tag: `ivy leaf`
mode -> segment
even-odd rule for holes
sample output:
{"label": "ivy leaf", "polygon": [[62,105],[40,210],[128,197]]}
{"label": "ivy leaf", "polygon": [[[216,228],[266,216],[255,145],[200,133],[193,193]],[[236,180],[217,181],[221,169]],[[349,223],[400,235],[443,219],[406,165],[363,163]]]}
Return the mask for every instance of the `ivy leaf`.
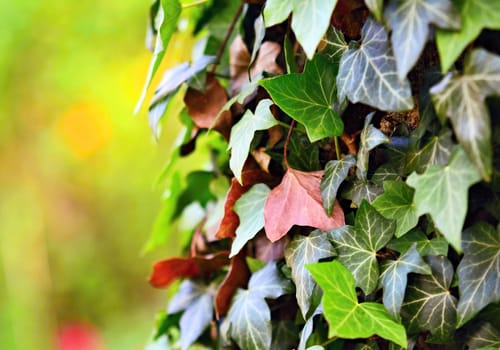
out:
{"label": "ivy leaf", "polygon": [[456,319],[456,298],[450,293],[449,289],[453,279],[453,267],[446,257],[442,256],[429,256],[424,259],[432,271],[432,275],[417,275],[412,282],[408,285],[403,305],[401,311],[401,315],[409,333],[413,334],[423,331],[430,331],[432,337],[427,340],[439,343],[444,343],[449,340],[455,331]]}
{"label": "ivy leaf", "polygon": [[229,165],[237,180],[242,184],[242,179],[241,175],[244,164],[248,156],[250,150],[250,146],[254,136],[254,133],[258,130],[266,130],[275,125],[277,125],[277,121],[272,114],[269,107],[273,104],[271,100],[267,99],[259,101],[254,114],[249,110],[247,110],[239,122],[234,125],[231,130],[231,134],[229,143],[229,147],[232,151]]}
{"label": "ivy leaf", "polygon": [[356,344],[356,347],[355,345],[354,350],[378,350],[380,349],[376,340],[370,340],[366,343],[362,344]]}
{"label": "ivy leaf", "polygon": [[258,87],[261,76],[258,76],[253,78],[251,82],[245,83],[241,88],[239,92],[226,102],[217,115],[214,122],[215,123],[225,111],[229,111],[231,107],[235,104],[243,105],[247,99],[254,94],[255,94]]}
{"label": "ivy leaf", "polygon": [[403,253],[407,251],[415,242],[416,244],[416,248],[421,256],[436,255],[447,255],[448,251],[448,242],[441,236],[430,239],[423,233],[418,230],[412,230],[403,236],[390,242],[387,247],[398,252]]}
{"label": "ivy leaf", "polygon": [[[311,143],[305,133],[293,132],[288,147],[288,162],[291,167],[298,170],[309,171],[321,170],[322,168],[319,161],[319,148],[317,143]],[[295,130],[300,127],[299,123]]]}
{"label": "ivy leaf", "polygon": [[284,294],[289,293],[292,288],[291,282],[280,275],[277,266],[275,262],[270,262],[262,269],[253,274],[249,282],[249,287],[247,290],[239,289],[234,297],[226,319],[228,323],[230,337],[235,340],[239,347],[245,349],[266,349],[270,348],[272,337],[271,314],[269,307],[264,298],[270,298],[274,299]]}
{"label": "ivy leaf", "polygon": [[407,284],[407,275],[412,272],[415,273],[430,275],[431,273],[430,267],[424,262],[416,248],[416,244],[413,244],[412,247],[397,260],[391,261],[385,261],[382,266],[383,271],[380,276],[380,284],[383,288],[383,303],[388,312],[396,319],[399,319],[399,315],[403,301]]}
{"label": "ivy leaf", "polygon": [[492,156],[491,133],[489,113],[484,101],[487,96],[500,94],[500,57],[482,49],[476,49],[465,59],[463,75],[459,76],[448,75],[439,83],[431,88],[431,93],[437,113],[442,116],[450,118],[457,138],[469,157],[486,181],[490,179],[492,171]]}
{"label": "ivy leaf", "polygon": [[351,43],[349,50],[343,54],[337,78],[338,96],[339,101],[343,101],[347,96],[352,103],[360,102],[382,110],[393,111],[403,111],[413,108],[413,102],[410,84],[407,79],[400,81],[397,76],[396,63],[394,56],[388,42],[388,35],[383,26],[369,17],[362,28],[362,44],[358,47]]}
{"label": "ivy leaf", "polygon": [[453,152],[451,156],[449,165],[443,167],[434,165],[429,167],[421,176],[413,172],[407,179],[407,184],[415,189],[414,202],[419,216],[427,213],[431,215],[436,226],[455,249],[457,252],[461,252],[461,233],[467,209],[468,188],[481,179],[479,174],[462,149],[458,146]]}
{"label": "ivy leaf", "polygon": [[496,328],[491,323],[487,322],[481,322],[475,331],[467,337],[467,343],[466,343],[469,347],[469,349],[478,349],[486,347],[489,347],[489,349],[496,349],[500,348],[500,330]]}
{"label": "ivy leaf", "polygon": [[469,43],[478,37],[483,28],[496,29],[500,29],[500,3],[497,1],[483,0],[461,0],[456,2],[460,9],[462,22],[461,31],[455,31],[437,30],[437,43],[441,64],[441,68],[443,73],[447,71],[452,65]]}
{"label": "ivy leaf", "polygon": [[294,0],[290,1],[274,0],[270,0],[266,2],[263,12],[266,27],[270,27],[284,21],[293,11],[292,25],[292,29],[303,48],[308,58],[312,59],[319,43],[321,39],[327,30],[331,16],[338,0]]}
{"label": "ivy leaf", "polygon": [[350,168],[354,166],[356,161],[354,155],[348,155],[340,160],[333,160],[328,162],[325,167],[324,175],[321,181],[321,194],[325,210],[328,215],[331,215],[336,198],[338,189],[347,176]]}
{"label": "ivy leaf", "polygon": [[[307,319],[304,325],[300,334],[300,339],[299,344],[297,350],[306,350],[306,345],[310,336],[311,336],[314,330],[314,320],[317,315],[323,314],[323,310],[321,305],[320,303],[312,315]],[[307,348],[307,350],[313,349],[312,348],[312,347]],[[322,346],[321,349],[323,349]]]}
{"label": "ivy leaf", "polygon": [[371,203],[381,194],[383,193],[383,188],[378,184],[372,181],[368,180],[364,181],[364,180],[355,179],[342,193],[343,197],[351,200],[354,206],[359,207],[362,201],[365,200]]}
{"label": "ivy leaf", "polygon": [[464,253],[464,257],[458,266],[457,271],[459,281],[460,299],[458,305],[458,327],[464,324],[483,308],[490,303],[495,302],[500,300],[500,281],[499,277],[500,269],[500,226],[496,229],[490,225],[483,222],[479,222],[463,232],[463,238],[462,245]]}
{"label": "ivy leaf", "polygon": [[403,182],[399,181],[386,181],[383,183],[384,193],[375,199],[372,204],[375,209],[386,218],[392,219],[396,219],[396,229],[395,236],[400,237],[418,224],[418,216],[413,201],[414,190]]}
{"label": "ivy leaf", "polygon": [[232,257],[238,253],[248,241],[252,239],[264,226],[264,205],[271,190],[264,184],[260,183],[255,185],[238,199],[234,206],[234,210],[239,216],[240,223],[236,231],[236,237],[232,243],[230,257]]}
{"label": "ivy leaf", "polygon": [[330,26],[327,31],[320,44],[320,53],[326,56],[333,62],[337,64],[340,62],[341,57],[345,51],[349,48],[347,43],[342,32],[333,26]]}
{"label": "ivy leaf", "polygon": [[366,181],[367,179],[366,175],[368,167],[369,159],[369,152],[376,147],[383,143],[388,143],[389,139],[386,135],[372,125],[371,121],[375,113],[373,112],[366,116],[363,129],[360,136],[360,147],[359,151],[357,155],[357,164],[356,175],[359,180]]}
{"label": "ivy leaf", "polygon": [[252,53],[250,60],[249,67],[252,66],[252,65],[257,57],[257,53],[260,47],[265,36],[265,31],[264,20],[262,15],[259,15],[255,20],[254,25],[254,29],[255,37],[253,46]]}
{"label": "ivy leaf", "polygon": [[285,250],[285,257],[287,265],[291,267],[292,271],[292,278],[296,286],[296,299],[305,320],[311,306],[311,298],[316,284],[309,272],[306,268],[306,264],[314,263],[324,258],[332,257],[336,255],[334,248],[330,242],[326,233],[319,230],[314,230],[309,236],[295,235],[293,239],[287,246]]}
{"label": "ivy leaf", "polygon": [[446,29],[460,29],[460,17],[450,0],[435,0],[431,1],[413,0],[401,2],[395,0],[391,0],[384,12],[384,16],[389,26],[392,30],[391,40],[396,60],[398,75],[401,80],[405,78],[407,74],[417,61],[429,36],[429,27],[431,23],[438,27]]}
{"label": "ivy leaf", "polygon": [[404,327],[400,324],[394,321],[381,304],[372,302],[358,303],[355,287],[355,280],[349,271],[342,264],[337,261],[332,262],[311,264],[306,266],[324,292],[322,302],[325,317],[329,324],[329,337],[337,337],[350,339],[361,338],[368,338],[376,334],[381,337],[392,341],[406,348],[406,335]]}
{"label": "ivy leaf", "polygon": [[264,210],[265,224],[265,230],[268,238],[273,242],[278,240],[285,235],[295,225],[310,226],[323,230],[327,230],[344,225],[344,214],[339,204],[335,204],[332,216],[327,216],[323,208],[320,187],[321,178],[323,177],[323,171],[305,172],[289,168],[283,178],[281,183],[273,189],[267,199]]}
{"label": "ivy leaf", "polygon": [[291,117],[305,126],[308,137],[313,142],[329,136],[338,136],[342,134],[344,126],[339,113],[334,107],[337,101],[336,94],[335,77],[337,73],[337,66],[320,55],[316,55],[313,60],[307,62],[303,73],[300,74],[296,73],[277,76],[273,78],[263,80],[259,83],[268,91],[274,102],[286,113]]}
{"label": "ivy leaf", "polygon": [[382,22],[383,2],[385,1],[381,0],[365,0],[366,5],[377,20],[377,21]]}
{"label": "ivy leaf", "polygon": [[439,135],[433,136],[421,149],[415,150],[411,150],[408,152],[405,166],[405,172],[410,173],[414,171],[421,173],[425,171],[430,165],[444,165],[448,164],[449,158],[454,144],[451,137],[451,131],[447,130]]}
{"label": "ivy leaf", "polygon": [[377,251],[383,248],[393,236],[396,226],[396,222],[385,218],[380,214],[366,201],[362,201],[355,218],[355,226],[344,226],[329,232],[331,238],[334,242],[338,253],[338,259],[353,275],[356,281],[356,286],[361,288],[366,295],[370,294],[376,289],[379,276],[379,268],[376,256]]}
{"label": "ivy leaf", "polygon": [[177,27],[177,22],[180,16],[181,10],[181,5],[178,0],[160,0],[158,11],[154,20],[157,24],[157,35],[152,60],[149,67],[146,80],[140,97],[135,109],[135,113],[137,114],[146,96],[147,91],[156,72],[157,71],[164,56],[172,35]]}
{"label": "ivy leaf", "polygon": [[280,320],[272,323],[272,341],[270,349],[277,350],[288,350],[292,348],[296,342],[298,337],[298,328],[293,321],[287,320]]}

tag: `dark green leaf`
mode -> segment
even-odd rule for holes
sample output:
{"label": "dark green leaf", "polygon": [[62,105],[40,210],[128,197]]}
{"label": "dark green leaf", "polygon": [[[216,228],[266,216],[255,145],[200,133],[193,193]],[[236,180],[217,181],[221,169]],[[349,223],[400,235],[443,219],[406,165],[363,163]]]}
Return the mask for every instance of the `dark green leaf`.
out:
{"label": "dark green leaf", "polygon": [[456,298],[450,293],[449,288],[453,278],[453,265],[443,256],[429,256],[424,259],[432,269],[432,275],[417,275],[408,285],[403,305],[401,311],[401,315],[409,333],[413,334],[423,331],[428,331],[433,335],[428,341],[440,343],[446,343],[452,336],[455,330],[456,320]]}
{"label": "dark green leaf", "polygon": [[327,233],[319,230],[315,230],[308,236],[298,235],[294,236],[293,240],[288,244],[285,250],[285,257],[287,265],[291,267],[292,271],[292,278],[296,286],[296,298],[304,319],[307,317],[311,304],[312,294],[316,284],[309,272],[306,268],[306,264],[314,263],[324,258],[335,256],[335,251],[328,237]]}
{"label": "dark green leaf", "polygon": [[438,27],[448,29],[460,29],[460,17],[450,0],[435,0],[431,1],[413,0],[402,1],[391,0],[386,8],[384,12],[384,16],[389,26],[392,30],[391,40],[393,49],[396,59],[398,75],[400,79],[404,79],[407,74],[417,61],[429,36],[429,27],[431,23]]}
{"label": "dark green leaf", "polygon": [[338,0],[295,0],[291,1],[273,0],[268,0],[263,11],[266,27],[272,26],[282,22],[293,12],[292,24],[292,28],[298,40],[302,46],[308,58],[312,59],[319,43],[325,33],[330,22],[330,18]]}
{"label": "dark green leaf", "polygon": [[431,271],[428,265],[423,261],[416,248],[416,244],[413,244],[412,247],[397,260],[391,261],[385,261],[382,266],[382,272],[380,276],[380,284],[383,288],[383,304],[388,311],[395,319],[399,319],[399,314],[404,297],[407,284],[407,277],[408,273],[431,274]]}
{"label": "dark green leaf", "polygon": [[347,96],[352,103],[360,102],[382,110],[395,111],[401,111],[413,108],[413,102],[410,84],[407,79],[400,81],[397,75],[396,62],[388,41],[388,36],[382,24],[378,23],[369,17],[362,28],[362,44],[357,48],[351,48],[342,55],[337,81],[339,101],[343,101]]}
{"label": "dark green leaf", "polygon": [[313,142],[329,136],[339,136],[343,131],[343,123],[338,112],[334,107],[336,100],[336,93],[335,78],[337,71],[337,66],[331,63],[324,57],[320,55],[316,55],[313,61],[307,61],[303,74],[287,74],[268,79],[262,80],[260,83],[269,93],[276,104],[286,113],[305,126],[309,139]]}
{"label": "dark green leaf", "polygon": [[329,324],[329,337],[335,336],[348,339],[363,338],[367,338],[376,334],[383,338],[390,340],[402,346],[406,346],[406,335],[404,327],[400,324],[394,321],[381,304],[372,302],[358,303],[355,287],[355,281],[352,275],[342,264],[337,261],[331,261],[333,262],[312,264],[307,266],[316,281],[324,291],[322,302],[324,314]]}
{"label": "dark green leaf", "polygon": [[242,173],[243,166],[249,154],[251,143],[254,137],[254,133],[258,130],[265,130],[277,124],[277,122],[270,110],[270,106],[272,105],[272,101],[268,99],[264,99],[259,102],[254,113],[249,110],[247,110],[239,122],[232,126],[229,144],[229,148],[231,149],[230,168],[233,172],[237,180],[242,183],[241,173]]}
{"label": "dark green leaf", "polygon": [[325,209],[328,215],[331,215],[337,195],[338,189],[347,176],[349,169],[355,165],[355,157],[352,155],[348,155],[340,160],[333,160],[328,162],[325,167],[325,174],[321,181],[321,193]]}
{"label": "dark green leaf", "polygon": [[271,190],[264,184],[260,183],[255,185],[238,199],[234,206],[234,210],[238,215],[240,223],[236,231],[236,236],[232,244],[231,249],[230,257],[232,257],[238,253],[248,241],[252,239],[264,226],[264,205]]}
{"label": "dark green leaf", "polygon": [[470,349],[477,349],[485,347],[491,347],[491,349],[500,349],[500,330],[490,323],[486,322],[481,322],[474,332],[468,335],[466,344],[468,345]]}
{"label": "dark green leaf", "polygon": [[387,181],[383,183],[384,193],[375,199],[372,204],[375,209],[386,218],[395,219],[397,224],[396,229],[395,236],[400,237],[416,226],[418,220],[418,216],[416,212],[416,208],[413,204],[413,200],[414,190],[403,182],[399,181]]}
{"label": "dark green leaf", "polygon": [[425,234],[418,230],[413,230],[401,237],[390,242],[387,247],[402,253],[406,252],[412,245],[413,243],[417,244],[416,248],[421,256],[436,255],[447,255],[448,251],[448,242],[441,236],[431,239],[428,238]]}
{"label": "dark green leaf", "polygon": [[346,41],[342,32],[334,27],[335,26],[330,26],[327,31],[321,42],[321,48],[320,53],[328,57],[334,63],[338,64],[344,52],[348,50],[348,45]]}
{"label": "dark green leaf", "polygon": [[405,172],[410,173],[414,171],[418,173],[423,173],[430,165],[444,165],[448,164],[449,158],[454,144],[451,137],[451,131],[445,131],[438,136],[434,136],[420,149],[413,149],[408,152],[405,167]]}
{"label": "dark green leaf", "polygon": [[500,301],[500,226],[496,229],[485,222],[480,222],[464,231],[462,245],[464,253],[464,257],[458,266],[457,271],[459,281],[460,299],[458,305],[458,325],[459,327],[470,319],[483,308],[490,303]]}
{"label": "dark green leaf", "polygon": [[298,170],[311,171],[320,170],[321,166],[319,160],[319,148],[317,143],[311,143],[305,133],[293,132],[288,147],[288,160],[291,167]]}
{"label": "dark green leaf", "polygon": [[296,342],[298,338],[298,329],[293,321],[285,320],[274,322],[272,324],[272,341],[270,349],[277,350],[287,350],[291,349]]}
{"label": "dark green leaf", "polygon": [[435,225],[455,249],[461,253],[461,233],[467,209],[468,188],[473,184],[480,180],[480,176],[474,166],[469,160],[466,154],[460,147],[456,147],[451,156],[449,165],[443,167],[434,165],[429,167],[421,176],[413,173],[407,178],[407,184],[415,189],[414,202],[419,216],[426,213],[430,214],[433,219]]}
{"label": "dark green leaf", "polygon": [[356,344],[356,347],[355,345],[354,350],[379,350],[379,347],[376,341],[374,340],[370,340],[366,343],[362,344]]}
{"label": "dark green leaf", "polygon": [[459,76],[449,74],[439,83],[430,89],[435,107],[438,114],[450,118],[457,138],[469,157],[485,180],[489,180],[492,173],[492,153],[490,119],[488,110],[484,101],[487,96],[500,94],[500,57],[482,49],[475,49],[465,60],[463,75]]}
{"label": "dark green leaf", "polygon": [[334,242],[339,256],[338,260],[347,267],[354,277],[356,281],[356,286],[361,288],[366,295],[370,294],[376,289],[379,276],[379,268],[376,256],[377,251],[384,247],[394,235],[396,224],[394,220],[390,220],[385,218],[380,214],[364,200],[356,213],[355,226],[344,226],[340,228],[329,231],[330,237]]}
{"label": "dark green leaf", "polygon": [[358,207],[363,199],[371,203],[381,194],[383,193],[383,188],[378,184],[370,180],[366,181],[356,179],[342,192],[342,196],[347,199],[350,199],[355,206]]}
{"label": "dark green leaf", "polygon": [[389,142],[389,138],[379,130],[374,127],[371,123],[371,121],[375,113],[373,112],[366,116],[363,129],[361,133],[360,140],[360,147],[359,151],[357,155],[357,164],[356,175],[359,180],[366,181],[367,179],[367,174],[369,159],[369,152],[373,149],[381,144]]}
{"label": "dark green leaf", "polygon": [[290,42],[289,36],[285,36],[284,42],[283,47],[284,45],[284,49],[286,64],[287,69],[286,72],[290,74],[291,73],[296,73],[297,71],[297,65],[294,52],[291,41]]}
{"label": "dark green leaf", "polygon": [[446,72],[452,65],[469,43],[478,37],[483,28],[496,29],[500,29],[500,2],[488,0],[458,0],[456,2],[460,8],[462,23],[460,31],[437,30],[437,44],[441,62],[441,66],[442,72]]}

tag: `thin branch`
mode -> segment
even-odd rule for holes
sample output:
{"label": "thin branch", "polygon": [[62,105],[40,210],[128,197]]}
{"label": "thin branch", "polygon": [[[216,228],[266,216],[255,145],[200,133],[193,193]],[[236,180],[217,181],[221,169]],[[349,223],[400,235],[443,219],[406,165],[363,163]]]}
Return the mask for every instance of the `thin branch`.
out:
{"label": "thin branch", "polygon": [[290,168],[288,161],[287,155],[288,149],[288,145],[290,141],[293,130],[295,128],[296,122],[295,120],[292,120],[285,142],[284,147],[284,159],[287,169]]}
{"label": "thin branch", "polygon": [[224,52],[225,48],[238,19],[240,16],[242,12],[244,5],[243,1],[242,1],[235,14],[227,30],[216,56],[216,63],[214,63],[211,69],[210,73],[214,73],[218,63],[220,60]]}
{"label": "thin branch", "polygon": [[338,138],[339,137],[335,136],[334,139],[336,155],[337,160],[340,160],[340,150]]}

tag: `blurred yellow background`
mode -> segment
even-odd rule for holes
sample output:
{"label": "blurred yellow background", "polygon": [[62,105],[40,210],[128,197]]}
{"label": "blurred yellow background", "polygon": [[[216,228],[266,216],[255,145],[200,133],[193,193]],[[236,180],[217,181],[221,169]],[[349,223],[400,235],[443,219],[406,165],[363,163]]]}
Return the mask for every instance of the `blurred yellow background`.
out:
{"label": "blurred yellow background", "polygon": [[[133,110],[143,85],[151,55],[143,46],[150,2],[109,0],[64,1],[0,0],[0,185],[0,350],[59,350],[56,339],[67,326],[81,325],[94,330],[106,349],[143,349],[153,328],[154,314],[165,304],[165,292],[152,289],[146,280],[152,262],[173,252],[161,249],[142,258],[140,254],[160,205],[161,188],[155,182],[168,155],[169,148],[178,127],[175,117],[170,119],[160,142],[154,142],[148,126],[145,106],[137,116],[133,116]],[[190,45],[187,32],[173,39],[164,68],[190,57]]]}

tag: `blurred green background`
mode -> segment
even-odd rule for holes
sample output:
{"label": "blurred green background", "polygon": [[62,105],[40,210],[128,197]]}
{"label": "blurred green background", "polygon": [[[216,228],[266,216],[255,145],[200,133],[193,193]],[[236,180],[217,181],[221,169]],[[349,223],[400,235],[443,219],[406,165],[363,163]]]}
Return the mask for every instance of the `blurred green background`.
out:
{"label": "blurred green background", "polygon": [[[152,262],[175,253],[161,249],[145,256],[139,256],[160,206],[161,186],[154,186],[178,127],[175,118],[170,119],[159,143],[154,142],[148,126],[145,106],[137,116],[133,116],[134,105],[140,94],[151,56],[144,46],[150,1],[63,1],[1,0],[0,5],[0,185],[0,350],[59,349],[56,339],[65,328],[72,325],[82,325],[96,332],[104,345],[98,349],[143,349],[153,328],[154,315],[166,302],[165,292],[152,289],[146,281]],[[191,40],[186,32],[174,36],[164,68],[190,57]]]}

